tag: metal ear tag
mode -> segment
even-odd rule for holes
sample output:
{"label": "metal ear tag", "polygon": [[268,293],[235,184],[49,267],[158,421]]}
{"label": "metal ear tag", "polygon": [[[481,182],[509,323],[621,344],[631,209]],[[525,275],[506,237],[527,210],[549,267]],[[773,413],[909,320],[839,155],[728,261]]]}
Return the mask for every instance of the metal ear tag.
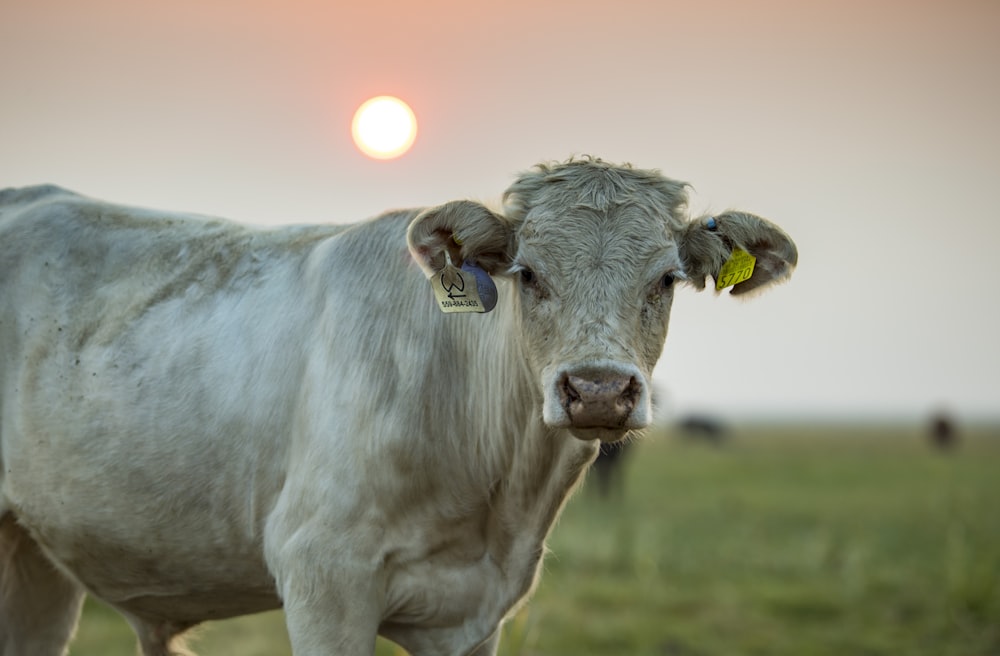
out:
{"label": "metal ear tag", "polygon": [[429,277],[440,309],[446,313],[483,313],[491,311],[496,305],[498,296],[495,284],[487,272],[470,260],[465,261],[460,269],[455,267],[446,252],[446,266]]}

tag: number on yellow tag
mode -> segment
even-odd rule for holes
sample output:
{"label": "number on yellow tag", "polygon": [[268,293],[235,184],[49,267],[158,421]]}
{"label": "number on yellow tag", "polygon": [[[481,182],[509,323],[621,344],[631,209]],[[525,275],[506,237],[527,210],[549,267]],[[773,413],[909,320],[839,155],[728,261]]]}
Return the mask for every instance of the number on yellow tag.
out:
{"label": "number on yellow tag", "polygon": [[749,279],[752,275],[755,267],[756,258],[744,250],[736,248],[732,252],[729,258],[722,266],[716,278],[716,290],[718,291],[745,281]]}

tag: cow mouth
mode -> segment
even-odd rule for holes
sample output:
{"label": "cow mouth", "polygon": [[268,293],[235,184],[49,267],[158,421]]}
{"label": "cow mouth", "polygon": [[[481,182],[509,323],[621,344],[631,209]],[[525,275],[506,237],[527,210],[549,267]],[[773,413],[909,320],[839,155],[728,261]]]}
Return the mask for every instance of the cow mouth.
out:
{"label": "cow mouth", "polygon": [[543,421],[549,427],[569,430],[578,439],[588,441],[615,442],[620,440],[632,430],[642,429],[649,424],[649,393],[645,375],[632,363],[609,360],[590,360],[548,368],[543,374]]}
{"label": "cow mouth", "polygon": [[603,443],[611,443],[620,441],[626,437],[629,433],[631,429],[621,428],[616,428],[590,427],[584,428],[570,427],[568,431],[576,438],[583,441],[590,441],[597,440]]}

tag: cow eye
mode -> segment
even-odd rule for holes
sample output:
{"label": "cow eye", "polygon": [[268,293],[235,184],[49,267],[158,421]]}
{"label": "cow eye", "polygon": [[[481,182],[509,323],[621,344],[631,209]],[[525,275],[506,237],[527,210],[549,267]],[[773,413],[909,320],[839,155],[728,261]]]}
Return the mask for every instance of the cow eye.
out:
{"label": "cow eye", "polygon": [[526,285],[534,284],[536,278],[534,272],[526,268],[522,268],[520,271],[520,275],[522,283]]}
{"label": "cow eye", "polygon": [[663,289],[668,289],[672,287],[675,281],[675,277],[673,273],[665,273],[661,279],[660,284]]}

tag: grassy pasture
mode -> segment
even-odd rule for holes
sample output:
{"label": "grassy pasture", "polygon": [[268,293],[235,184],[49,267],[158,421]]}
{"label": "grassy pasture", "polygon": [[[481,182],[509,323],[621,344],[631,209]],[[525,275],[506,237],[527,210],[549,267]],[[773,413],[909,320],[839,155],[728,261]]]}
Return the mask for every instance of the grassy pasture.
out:
{"label": "grassy pasture", "polygon": [[[626,461],[624,487],[618,496],[604,500],[586,486],[573,498],[553,534],[542,582],[533,600],[507,623],[500,653],[508,655],[618,654],[659,656],[762,655],[1000,656],[1000,429],[968,430],[955,453],[934,453],[916,428],[793,427],[741,429],[721,448],[654,434],[635,447]],[[290,654],[280,612],[206,624],[191,644],[202,655],[277,656]],[[134,640],[126,624],[111,611],[89,600],[71,656],[135,656]],[[379,641],[379,656],[403,654],[389,642]]]}

